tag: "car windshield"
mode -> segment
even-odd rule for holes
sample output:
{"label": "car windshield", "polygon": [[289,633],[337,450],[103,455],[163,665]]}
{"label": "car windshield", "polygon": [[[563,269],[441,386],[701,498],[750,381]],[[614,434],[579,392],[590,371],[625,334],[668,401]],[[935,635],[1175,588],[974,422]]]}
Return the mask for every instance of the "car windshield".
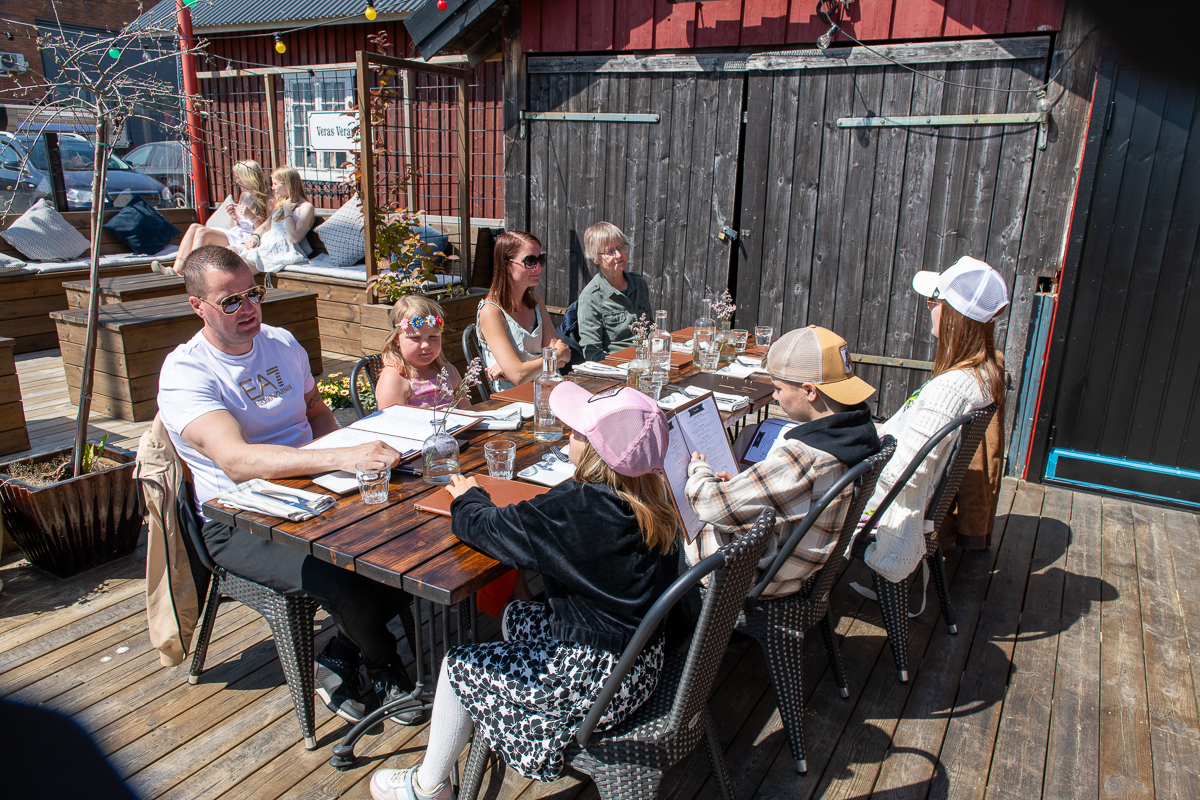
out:
{"label": "car windshield", "polygon": [[[89,142],[71,138],[59,138],[59,146],[63,169],[67,171],[78,170],[92,170],[94,163],[93,146]],[[49,170],[44,140],[40,138],[34,144],[31,155],[31,162],[40,170],[45,171]],[[109,170],[131,170],[130,166],[114,155],[110,155],[108,165]]]}

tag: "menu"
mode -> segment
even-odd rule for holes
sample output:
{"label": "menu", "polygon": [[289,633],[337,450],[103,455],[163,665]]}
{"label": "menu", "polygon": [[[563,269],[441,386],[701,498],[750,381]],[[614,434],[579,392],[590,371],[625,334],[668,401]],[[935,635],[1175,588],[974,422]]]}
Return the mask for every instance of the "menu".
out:
{"label": "menu", "polygon": [[727,472],[733,476],[739,472],[737,462],[731,449],[717,405],[711,394],[705,395],[679,407],[668,420],[668,445],[663,469],[679,519],[689,542],[694,541],[704,524],[695,514],[684,492],[692,452],[703,453],[714,472]]}

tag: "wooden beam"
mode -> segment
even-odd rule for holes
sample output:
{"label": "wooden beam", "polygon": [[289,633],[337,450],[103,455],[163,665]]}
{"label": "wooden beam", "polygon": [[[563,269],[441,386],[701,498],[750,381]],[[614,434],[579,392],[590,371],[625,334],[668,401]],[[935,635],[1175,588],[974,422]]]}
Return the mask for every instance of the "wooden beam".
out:
{"label": "wooden beam", "polygon": [[399,70],[410,69],[422,72],[441,75],[457,79],[469,79],[471,72],[464,67],[458,67],[436,62],[428,62],[412,59],[406,59],[374,53],[367,53],[369,63],[392,68]]}
{"label": "wooden beam", "polygon": [[1049,37],[1037,36],[998,40],[978,40],[829,48],[823,51],[818,48],[754,54],[723,53],[717,54],[660,54],[649,56],[616,55],[612,56],[542,56],[527,58],[528,73],[653,72],[740,72],[884,66],[901,64],[943,63],[973,61],[1003,61],[1044,58],[1049,54]]}
{"label": "wooden beam", "polygon": [[[368,280],[378,273],[375,254],[374,215],[375,210],[373,149],[370,92],[370,73],[369,61],[371,54],[358,50],[356,68],[359,119],[360,151],[360,200],[363,213],[365,242],[365,271]],[[368,302],[375,302],[375,294],[373,286],[368,292]]]}
{"label": "wooden beam", "polygon": [[263,74],[265,98],[265,111],[267,116],[268,130],[270,145],[270,155],[272,170],[278,169],[279,164],[278,151],[278,137],[277,130],[274,86],[276,78],[271,74]]}
{"label": "wooden beam", "polygon": [[521,135],[521,112],[528,108],[528,89],[527,60],[521,44],[521,14],[515,13],[506,18],[503,48],[503,112],[504,206],[505,227],[510,230],[528,230],[529,208],[528,172],[529,158],[529,138]]}
{"label": "wooden beam", "polygon": [[334,70],[355,70],[358,62],[340,62],[337,63],[295,67],[259,67],[213,71],[198,71],[196,75],[198,79],[210,79],[240,77],[248,77],[256,75],[276,75],[306,73],[309,69]]}
{"label": "wooden beam", "polygon": [[460,256],[464,283],[468,286],[473,286],[470,226],[471,180],[470,157],[471,159],[469,108],[469,86],[467,77],[460,77],[457,82],[458,91],[458,164],[460,219],[459,226]]}

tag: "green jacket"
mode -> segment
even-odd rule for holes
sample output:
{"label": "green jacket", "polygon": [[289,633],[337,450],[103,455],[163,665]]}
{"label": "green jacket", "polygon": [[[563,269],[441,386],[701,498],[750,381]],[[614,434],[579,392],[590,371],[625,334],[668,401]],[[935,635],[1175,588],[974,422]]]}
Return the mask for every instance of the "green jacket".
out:
{"label": "green jacket", "polygon": [[645,313],[649,321],[653,322],[653,310],[646,281],[640,274],[627,272],[628,288],[626,293],[616,290],[601,273],[597,273],[579,296],[577,309],[578,319],[579,341],[587,360],[600,361],[608,354],[633,345],[631,325],[641,314]]}

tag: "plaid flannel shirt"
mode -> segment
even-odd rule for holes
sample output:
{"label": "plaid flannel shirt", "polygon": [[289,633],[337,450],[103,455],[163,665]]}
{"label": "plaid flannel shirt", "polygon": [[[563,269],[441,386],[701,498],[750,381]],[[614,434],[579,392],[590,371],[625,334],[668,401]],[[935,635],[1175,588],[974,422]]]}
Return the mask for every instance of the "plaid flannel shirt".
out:
{"label": "plaid flannel shirt", "polygon": [[[791,439],[771,453],[767,458],[727,481],[720,481],[706,461],[692,460],[684,493],[697,515],[706,524],[693,542],[684,545],[688,563],[694,565],[730,541],[748,532],[759,514],[768,507],[776,512],[774,534],[758,567],[766,569],[788,538],[805,517],[813,501],[819,499],[845,472],[846,466],[832,455]],[[825,562],[833,550],[852,495],[852,487],[847,487],[830,505],[800,541],[787,562],[764,592],[763,597],[779,597],[795,593]]]}

